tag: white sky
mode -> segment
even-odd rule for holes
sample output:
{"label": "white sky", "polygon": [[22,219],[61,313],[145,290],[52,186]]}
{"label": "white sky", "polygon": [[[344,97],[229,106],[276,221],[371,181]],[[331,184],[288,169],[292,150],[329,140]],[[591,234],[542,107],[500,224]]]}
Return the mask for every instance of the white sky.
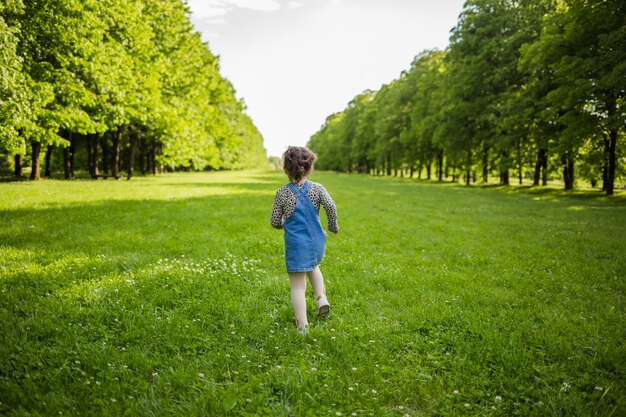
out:
{"label": "white sky", "polygon": [[414,57],[425,49],[445,49],[449,42],[450,32],[462,10],[463,0],[187,0],[192,12],[192,21],[213,53],[220,56],[221,75],[233,82],[238,97],[245,100],[248,114],[262,134],[268,154],[278,156],[290,145],[305,145],[309,139],[322,125],[328,115],[343,110],[352,98],[367,89],[376,90],[398,77],[402,70],[408,69]]}

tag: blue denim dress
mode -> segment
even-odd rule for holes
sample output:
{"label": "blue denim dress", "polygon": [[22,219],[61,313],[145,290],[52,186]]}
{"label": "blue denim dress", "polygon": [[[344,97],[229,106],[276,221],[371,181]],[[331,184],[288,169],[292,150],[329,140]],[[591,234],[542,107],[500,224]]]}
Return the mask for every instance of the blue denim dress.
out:
{"label": "blue denim dress", "polygon": [[306,272],[315,269],[321,262],[324,255],[326,238],[320,221],[319,214],[310,200],[307,194],[311,186],[311,182],[307,181],[301,189],[292,183],[288,184],[289,188],[294,192],[297,198],[296,205],[293,214],[284,222],[285,255],[287,270],[289,272]]}

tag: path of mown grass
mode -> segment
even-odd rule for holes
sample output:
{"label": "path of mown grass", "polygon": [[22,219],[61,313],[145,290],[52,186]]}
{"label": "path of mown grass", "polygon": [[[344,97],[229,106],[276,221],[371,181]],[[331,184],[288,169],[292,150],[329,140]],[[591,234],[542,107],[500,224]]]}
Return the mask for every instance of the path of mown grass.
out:
{"label": "path of mown grass", "polygon": [[281,173],[235,173],[180,174],[120,181],[85,181],[0,184],[0,414],[15,416],[38,415],[169,415],[174,416],[257,415],[626,415],[626,308],[624,300],[626,269],[626,206],[624,195],[609,199],[594,195],[570,196],[554,191],[481,188],[315,172],[336,200],[340,215],[341,235],[330,236],[323,268],[334,313],[326,321],[314,320],[308,339],[297,335],[293,327],[288,285],[283,264],[282,233],[271,228],[268,221],[274,192],[285,180]]}

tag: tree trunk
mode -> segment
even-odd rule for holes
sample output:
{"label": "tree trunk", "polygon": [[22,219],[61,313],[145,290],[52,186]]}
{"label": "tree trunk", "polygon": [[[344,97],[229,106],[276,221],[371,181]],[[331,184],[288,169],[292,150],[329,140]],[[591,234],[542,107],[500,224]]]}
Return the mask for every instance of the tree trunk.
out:
{"label": "tree trunk", "polygon": [[485,147],[483,151],[482,158],[482,181],[483,183],[487,183],[488,181],[489,167],[488,168],[489,160],[489,148]]}
{"label": "tree trunk", "polygon": [[140,158],[139,162],[140,166],[141,174],[145,176],[146,172],[146,164],[147,156],[146,158],[147,149],[145,135],[143,135],[140,142]]}
{"label": "tree trunk", "polygon": [[113,150],[112,148],[111,174],[115,179],[119,179],[120,152],[120,144],[122,140],[123,132],[122,127],[118,127],[117,131],[113,132],[112,142]]}
{"label": "tree trunk", "polygon": [[519,185],[522,185],[523,179],[523,159],[521,153],[521,140],[517,140],[517,153],[518,173],[518,177]]}
{"label": "tree trunk", "polygon": [[608,162],[608,168],[606,186],[606,190],[605,188],[606,195],[613,195],[614,191],[615,174],[616,166],[616,147],[618,132],[614,129],[609,132],[610,141],[609,145]]}
{"label": "tree trunk", "polygon": [[535,167],[533,185],[538,186],[541,175],[541,171],[543,166],[543,161],[545,157],[546,151],[546,150],[542,148],[538,150],[538,153]]}
{"label": "tree trunk", "polygon": [[49,178],[51,177],[51,166],[50,168],[51,161],[51,157],[53,149],[54,148],[50,145],[49,145],[46,150],[45,158],[44,173],[44,177]]}
{"label": "tree trunk", "polygon": [[129,136],[130,144],[129,156],[128,169],[127,178],[129,181],[132,177],[134,173],[134,164],[135,154],[137,139],[136,134],[136,130]]}
{"label": "tree trunk", "polygon": [[30,177],[30,179],[36,181],[40,180],[40,159],[41,143],[36,141],[31,141],[32,151],[32,167]]}
{"label": "tree trunk", "polygon": [[501,157],[502,159],[500,163],[500,185],[510,186],[509,173],[509,156],[508,152],[504,151],[501,152]]}
{"label": "tree trunk", "polygon": [[547,186],[548,178],[548,163],[547,150],[543,157],[542,166],[542,186]]}
{"label": "tree trunk", "polygon": [[100,139],[98,135],[88,135],[88,149],[91,149],[89,166],[90,170],[90,175],[93,179],[97,179],[99,175],[98,166],[98,144]]}
{"label": "tree trunk", "polygon": [[73,159],[72,155],[73,149],[73,142],[72,133],[65,130],[61,130],[61,136],[69,142],[69,146],[63,148],[63,160],[64,177],[67,181],[72,177],[73,173],[72,167]]}
{"label": "tree trunk", "polygon": [[471,150],[468,150],[468,158],[466,170],[466,185],[470,186],[471,176],[472,154]]}
{"label": "tree trunk", "polygon": [[500,184],[502,185],[506,185],[506,186],[510,185],[509,176],[509,171],[510,170],[506,169],[500,172]]}
{"label": "tree trunk", "polygon": [[443,179],[443,152],[441,151],[440,150],[437,157],[438,159],[437,163],[438,165],[438,181],[442,181]]}
{"label": "tree trunk", "polygon": [[574,161],[569,152],[562,155],[563,168],[563,172],[564,186],[565,190],[572,190],[574,182]]}
{"label": "tree trunk", "polygon": [[73,178],[74,176],[74,165],[75,147],[76,147],[75,143],[75,139],[71,133],[69,133],[70,138],[69,155],[69,163],[70,177]]}
{"label": "tree trunk", "polygon": [[157,175],[157,167],[156,160],[157,146],[156,142],[153,141],[151,144],[150,154],[150,158],[152,170],[152,175]]}
{"label": "tree trunk", "polygon": [[14,157],[14,175],[19,178],[23,175],[23,158],[21,154],[16,154]]}
{"label": "tree trunk", "polygon": [[601,188],[603,192],[607,192],[609,173],[609,158],[610,140],[608,135],[604,135],[604,139],[603,142],[604,146],[602,163],[601,167],[602,171],[601,176],[602,184]]}
{"label": "tree trunk", "polygon": [[102,152],[102,169],[104,174],[108,174],[109,157],[108,138],[108,133],[106,133],[100,136],[100,140]]}
{"label": "tree trunk", "polygon": [[70,149],[69,147],[65,147],[63,151],[63,156],[64,156],[63,160],[64,174],[64,178],[67,180],[71,178],[70,154]]}
{"label": "tree trunk", "polygon": [[85,142],[87,153],[87,158],[88,172],[91,178],[94,178],[93,173],[93,159],[92,155],[93,151],[91,136],[93,135],[85,135]]}

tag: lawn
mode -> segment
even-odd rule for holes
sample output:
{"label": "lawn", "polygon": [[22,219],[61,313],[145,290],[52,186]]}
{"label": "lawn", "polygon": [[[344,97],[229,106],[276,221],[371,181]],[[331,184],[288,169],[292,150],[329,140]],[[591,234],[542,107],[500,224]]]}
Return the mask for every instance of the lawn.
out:
{"label": "lawn", "polygon": [[608,199],[597,192],[566,193],[554,189],[483,187],[317,172],[312,179],[323,183],[334,198],[339,211],[340,234],[329,236],[323,270],[333,313],[325,320],[314,318],[313,303],[309,297],[310,334],[304,338],[295,331],[284,264],[282,234],[268,225],[274,192],[285,182],[284,175],[271,172],[215,172],[198,174],[175,174],[122,181],[56,181],[0,183],[0,414],[10,416],[114,416],[319,415],[323,416],[520,415],[626,415],[626,192]]}

